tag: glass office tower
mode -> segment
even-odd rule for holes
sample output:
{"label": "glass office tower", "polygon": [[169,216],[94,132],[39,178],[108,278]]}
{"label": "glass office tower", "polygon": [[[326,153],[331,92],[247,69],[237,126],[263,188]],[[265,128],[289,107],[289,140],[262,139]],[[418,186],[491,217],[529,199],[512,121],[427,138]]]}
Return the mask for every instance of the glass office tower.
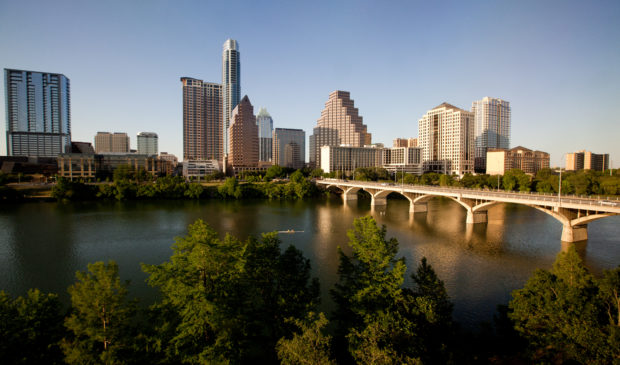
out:
{"label": "glass office tower", "polygon": [[6,123],[7,155],[12,156],[54,157],[61,153],[70,152],[71,148],[70,93],[70,83],[68,78],[61,74],[9,69],[5,69]]}

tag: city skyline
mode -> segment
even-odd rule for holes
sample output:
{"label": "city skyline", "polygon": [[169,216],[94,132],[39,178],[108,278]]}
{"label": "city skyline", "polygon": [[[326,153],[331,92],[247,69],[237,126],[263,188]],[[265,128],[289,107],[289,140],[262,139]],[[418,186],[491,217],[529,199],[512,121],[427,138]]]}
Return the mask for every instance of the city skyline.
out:
{"label": "city skyline", "polygon": [[[329,4],[216,4],[155,2],[146,4],[14,3],[0,3],[0,64],[5,68],[61,73],[71,79],[72,141],[91,141],[98,130],[120,130],[132,135],[147,129],[160,134],[160,149],[182,157],[182,104],[178,80],[185,75],[211,82],[221,82],[221,44],[230,37],[243,45],[243,94],[250,95],[256,104],[267,107],[279,127],[303,129],[309,136],[320,115],[326,95],[335,90],[349,90],[375,142],[389,144],[395,137],[418,137],[417,119],[432,107],[445,101],[467,111],[472,102],[487,96],[509,101],[512,109],[511,146],[522,145],[551,153],[551,166],[565,165],[565,154],[583,149],[610,154],[613,168],[619,166],[620,146],[616,145],[618,118],[613,108],[619,95],[620,71],[615,65],[620,64],[620,30],[614,21],[620,14],[620,4],[611,1],[588,4],[578,2],[538,3],[400,3],[398,13],[390,6],[369,2]],[[430,14],[444,15],[442,31],[429,28]],[[185,22],[186,12],[208,14],[196,23]],[[62,15],[63,27],[50,27],[54,14]],[[327,35],[343,28],[337,41],[327,41]],[[250,19],[272,19],[257,29]],[[238,14],[236,22],[227,22],[221,13]],[[459,57],[445,57],[450,47]],[[4,155],[7,146],[3,139],[0,149]],[[137,23],[134,16],[144,14]],[[3,103],[0,112],[6,113]]]}

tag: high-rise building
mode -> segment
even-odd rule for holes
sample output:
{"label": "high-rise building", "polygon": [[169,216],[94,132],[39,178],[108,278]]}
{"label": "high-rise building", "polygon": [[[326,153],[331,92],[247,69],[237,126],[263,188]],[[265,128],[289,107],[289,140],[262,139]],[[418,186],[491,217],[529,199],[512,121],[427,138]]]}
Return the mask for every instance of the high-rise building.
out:
{"label": "high-rise building", "polygon": [[487,151],[486,166],[486,173],[492,175],[503,175],[507,171],[511,169],[519,169],[528,174],[535,174],[540,170],[544,168],[549,168],[550,158],[550,154],[542,151],[534,151],[524,147],[520,146],[510,149],[490,149]]}
{"label": "high-rise building", "polygon": [[227,158],[227,166],[233,170],[237,167],[256,167],[258,164],[258,128],[256,124],[256,118],[253,112],[253,107],[248,97],[244,96],[243,98],[235,108],[231,116],[229,131],[229,152]]}
{"label": "high-rise building", "polygon": [[154,155],[158,155],[158,134],[151,132],[141,132],[137,134],[137,154]]}
{"label": "high-rise building", "polygon": [[475,153],[474,168],[476,172],[485,172],[487,151],[489,149],[510,149],[511,117],[510,102],[496,98],[485,97],[481,100],[472,102],[472,111],[474,115],[475,143]]}
{"label": "high-rise building", "polygon": [[99,154],[100,153],[126,153],[130,152],[130,141],[129,136],[125,133],[117,132],[113,133],[105,132],[98,132],[95,138],[95,152]]}
{"label": "high-rise building", "polygon": [[229,139],[228,135],[233,109],[236,107],[240,100],[241,89],[240,84],[240,55],[238,41],[231,39],[227,39],[223,45],[222,64],[222,81],[223,103],[223,153],[226,154],[230,153],[228,143]]}
{"label": "high-rise building", "polygon": [[9,69],[5,69],[6,124],[7,156],[56,157],[59,153],[71,152],[70,79],[61,74]]}
{"label": "high-rise building", "polygon": [[222,101],[222,85],[182,76],[181,81],[183,85],[183,160],[221,160],[223,147],[222,128]]}
{"label": "high-rise building", "polygon": [[276,128],[273,133],[273,164],[298,169],[303,168],[305,164],[305,132],[300,129]]}
{"label": "high-rise building", "polygon": [[273,131],[273,120],[270,115],[265,108],[260,108],[257,117],[257,122],[259,137],[259,161],[266,162],[272,161]]}
{"label": "high-rise building", "polygon": [[419,121],[419,145],[422,149],[422,157],[425,171],[462,175],[473,172],[474,156],[474,128],[473,113],[456,107],[446,102],[428,111]]}
{"label": "high-rise building", "polygon": [[580,170],[584,169],[587,170],[589,169],[599,171],[604,171],[609,169],[609,154],[596,154],[586,150],[582,150],[574,153],[568,153],[566,156],[566,170]]}
{"label": "high-rise building", "polygon": [[331,92],[320,117],[317,121],[317,127],[314,128],[313,133],[310,137],[310,164],[313,166],[321,166],[321,146],[334,146],[347,145],[353,147],[361,147],[371,144],[371,134],[367,132],[367,126],[363,124],[362,118],[358,113],[358,109],[354,107],[354,102],[350,97],[350,93],[346,91],[338,91]]}

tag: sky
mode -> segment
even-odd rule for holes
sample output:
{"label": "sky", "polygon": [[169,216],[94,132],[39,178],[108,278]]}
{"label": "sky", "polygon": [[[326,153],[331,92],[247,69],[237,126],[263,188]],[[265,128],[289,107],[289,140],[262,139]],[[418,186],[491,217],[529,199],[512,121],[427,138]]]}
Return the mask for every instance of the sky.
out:
{"label": "sky", "polygon": [[[331,90],[348,90],[374,141],[391,147],[393,138],[418,137],[418,120],[429,110],[445,101],[470,111],[472,102],[487,96],[509,100],[512,109],[511,144],[551,153],[551,166],[564,165],[564,154],[584,149],[597,153],[609,153],[614,167],[620,167],[620,20],[620,1],[334,1],[137,1],[62,1],[0,0],[0,67],[5,68],[61,73],[71,80],[71,140],[93,142],[96,131],[125,132],[130,135],[132,148],[137,148],[136,134],[145,130],[159,134],[159,149],[182,157],[182,86],[179,78],[185,76],[221,83],[222,46],[227,37],[238,40],[241,62],[241,95],[248,95],[257,113],[259,107],[266,107],[274,120],[274,127],[303,129],[310,136]],[[0,138],[0,154],[6,155],[6,138]],[[0,114],[6,118],[6,103],[1,102]],[[6,120],[0,128],[3,137],[6,131]],[[4,87],[0,88],[0,98],[5,99]]]}

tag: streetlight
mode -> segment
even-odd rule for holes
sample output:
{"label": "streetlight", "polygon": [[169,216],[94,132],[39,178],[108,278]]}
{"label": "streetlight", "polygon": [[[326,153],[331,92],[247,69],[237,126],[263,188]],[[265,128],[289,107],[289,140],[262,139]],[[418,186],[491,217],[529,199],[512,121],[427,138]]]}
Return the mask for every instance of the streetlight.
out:
{"label": "streetlight", "polygon": [[561,165],[563,158],[564,160],[564,155],[563,153],[560,163],[560,170],[559,179],[558,198],[558,209],[561,205],[561,195],[562,177],[562,169]]}

